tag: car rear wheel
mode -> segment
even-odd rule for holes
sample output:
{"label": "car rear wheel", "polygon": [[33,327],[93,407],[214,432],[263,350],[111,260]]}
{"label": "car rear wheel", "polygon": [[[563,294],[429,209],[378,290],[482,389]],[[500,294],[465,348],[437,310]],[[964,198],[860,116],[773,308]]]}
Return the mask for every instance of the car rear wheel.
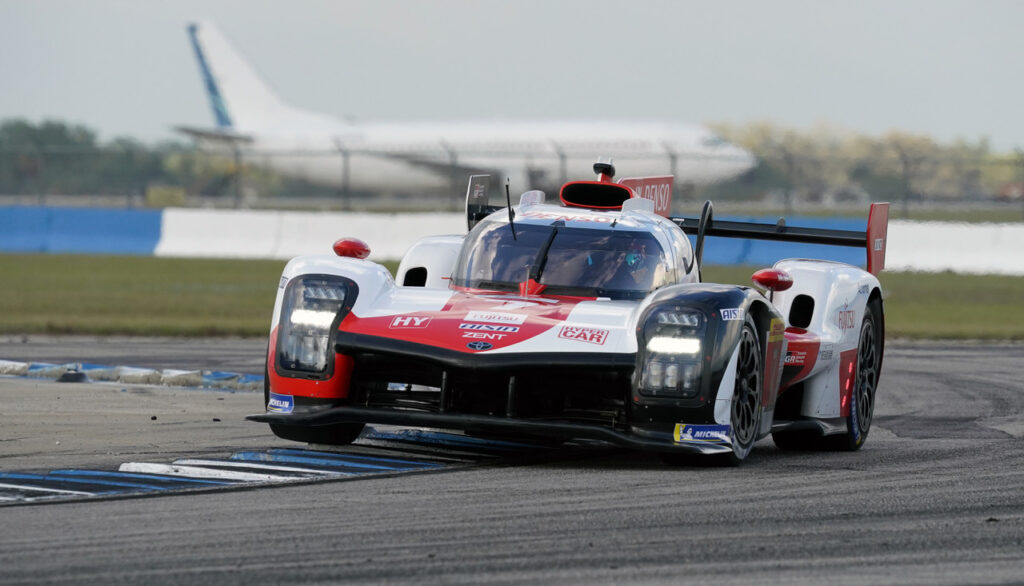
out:
{"label": "car rear wheel", "polygon": [[855,381],[851,396],[850,414],[846,418],[846,433],[825,437],[827,448],[842,451],[856,451],[864,444],[871,426],[882,355],[882,331],[880,302],[876,299],[867,304],[859,335]]}

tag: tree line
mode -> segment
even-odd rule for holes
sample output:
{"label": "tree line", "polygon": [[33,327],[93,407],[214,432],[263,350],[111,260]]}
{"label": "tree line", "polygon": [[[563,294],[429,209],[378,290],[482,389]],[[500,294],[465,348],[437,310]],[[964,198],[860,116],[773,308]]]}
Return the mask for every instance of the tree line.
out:
{"label": "tree line", "polygon": [[[875,137],[825,124],[802,130],[769,123],[712,125],[723,138],[751,150],[761,163],[745,176],[689,194],[696,198],[758,200],[772,194],[789,200],[810,201],[848,197],[898,201],[1014,198],[1013,186],[1024,186],[1024,152],[994,153],[986,139],[943,144],[925,135],[894,131]],[[149,145],[125,136],[101,143],[96,132],[86,126],[53,120],[34,123],[21,119],[8,119],[0,122],[0,194],[15,195],[51,194],[72,195],[142,195],[155,186],[177,189],[190,196],[236,196],[242,179],[249,191],[268,196],[331,196],[337,194],[325,188],[286,178],[259,168],[237,166],[232,158],[202,152],[188,142],[170,141]]]}

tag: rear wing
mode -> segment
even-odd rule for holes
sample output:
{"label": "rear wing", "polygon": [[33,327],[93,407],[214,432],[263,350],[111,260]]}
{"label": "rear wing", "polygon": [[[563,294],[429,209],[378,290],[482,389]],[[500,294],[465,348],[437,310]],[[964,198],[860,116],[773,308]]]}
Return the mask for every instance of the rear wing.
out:
{"label": "rear wing", "polygon": [[490,187],[490,175],[472,175],[470,177],[466,195],[466,213],[468,229],[472,230],[475,225],[481,220],[504,206],[499,206],[488,204],[488,198]]}
{"label": "rear wing", "polygon": [[704,241],[705,236],[782,241],[864,248],[866,252],[867,270],[876,275],[884,269],[887,233],[889,203],[871,203],[866,231],[844,230],[787,226],[782,218],[775,224],[714,220],[712,203],[708,201],[704,206],[700,218],[670,217],[687,234],[697,235],[695,251],[696,263],[701,267]]}

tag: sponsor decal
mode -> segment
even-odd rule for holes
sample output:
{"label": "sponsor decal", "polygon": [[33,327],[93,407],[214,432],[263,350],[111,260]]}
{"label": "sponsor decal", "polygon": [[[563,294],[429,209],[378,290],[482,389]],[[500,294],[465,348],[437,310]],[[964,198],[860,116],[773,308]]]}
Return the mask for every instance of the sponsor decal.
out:
{"label": "sponsor decal", "polygon": [[492,349],[493,345],[487,342],[479,341],[471,342],[466,344],[466,347],[472,350],[479,351],[487,350]]}
{"label": "sponsor decal", "polygon": [[855,329],[855,311],[851,310],[838,310],[837,323],[838,327],[842,330]]}
{"label": "sponsor decal", "polygon": [[807,352],[794,350],[787,352],[785,359],[785,364],[788,366],[800,366],[805,365]]}
{"label": "sponsor decal", "polygon": [[677,442],[697,442],[720,443],[730,443],[730,425],[699,425],[676,423],[674,431],[674,440]]}
{"label": "sponsor decal", "polygon": [[503,339],[508,334],[501,333],[481,332],[471,331],[469,332],[463,332],[462,338],[474,339],[497,340]]}
{"label": "sponsor decal", "polygon": [[279,285],[279,289],[284,289],[289,279],[287,277],[283,276],[280,279]]}
{"label": "sponsor decal", "polygon": [[785,327],[783,320],[779,319],[772,319],[770,325],[768,336],[768,343],[776,342],[780,342],[784,339]]}
{"label": "sponsor decal", "polygon": [[604,329],[574,326],[563,326],[560,330],[558,336],[560,338],[570,339],[599,345],[603,345],[608,337],[609,331]]}
{"label": "sponsor decal", "polygon": [[785,337],[785,325],[783,319],[773,318],[770,322],[764,356],[765,360],[764,375],[762,385],[762,405],[767,406],[773,404],[777,396],[781,380],[782,370],[784,366],[786,346]]}
{"label": "sponsor decal", "polygon": [[519,326],[514,326],[493,324],[475,323],[461,323],[458,329],[497,332],[514,333],[519,331]]}
{"label": "sponsor decal", "polygon": [[732,308],[730,309],[722,309],[721,311],[722,319],[726,321],[744,320],[744,310],[741,308]]}
{"label": "sponsor decal", "polygon": [[273,393],[270,393],[267,405],[267,411],[277,413],[292,413],[294,409],[294,397],[289,395],[281,395]]}
{"label": "sponsor decal", "polygon": [[868,285],[863,285],[859,287],[858,291],[858,295],[863,295],[868,293],[869,289]]}
{"label": "sponsor decal", "polygon": [[426,316],[395,316],[389,324],[389,328],[426,328],[432,318]]}
{"label": "sponsor decal", "polygon": [[560,220],[568,222],[578,221],[579,222],[610,223],[619,218],[606,214],[574,214],[572,215],[550,212],[530,211],[525,213],[517,214],[517,217],[547,220]]}
{"label": "sponsor decal", "polygon": [[824,347],[820,350],[819,357],[819,362],[831,361],[833,357],[833,347],[830,343],[830,345]]}
{"label": "sponsor decal", "polygon": [[619,183],[628,187],[639,197],[653,201],[655,205],[655,213],[664,216],[669,216],[674,180],[674,176],[658,176],[660,177],[623,178]]}
{"label": "sponsor decal", "polygon": [[492,311],[469,311],[464,319],[469,322],[482,322],[508,324],[524,324],[527,315],[504,312]]}
{"label": "sponsor decal", "polygon": [[878,238],[874,239],[874,251],[882,251],[884,248],[884,243],[885,239],[883,238]]}

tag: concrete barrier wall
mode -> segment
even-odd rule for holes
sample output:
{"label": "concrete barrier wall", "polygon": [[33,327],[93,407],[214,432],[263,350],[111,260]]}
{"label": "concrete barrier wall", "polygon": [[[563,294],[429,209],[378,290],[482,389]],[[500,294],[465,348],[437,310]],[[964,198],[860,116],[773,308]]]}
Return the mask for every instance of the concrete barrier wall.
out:
{"label": "concrete barrier wall", "polygon": [[[146,210],[109,210],[20,206],[0,206],[0,252],[124,254],[188,257],[287,259],[297,255],[330,253],[334,240],[347,236],[360,238],[370,244],[372,260],[399,259],[417,239],[430,235],[465,233],[465,217],[459,213],[385,214],[186,209]],[[1024,274],[1024,223],[975,224],[893,221],[889,224],[887,266],[890,270],[951,271],[969,273]],[[861,266],[865,265],[865,252],[861,249],[787,243],[708,238],[703,256],[706,264],[768,266],[779,258],[802,257],[835,260]],[[863,220],[807,218],[789,218],[787,224],[849,230],[864,230]],[[772,222],[763,218],[727,218]]]}
{"label": "concrete barrier wall", "polygon": [[116,210],[23,206],[0,206],[0,251],[7,252],[116,254],[151,255],[161,235],[161,210]]}

